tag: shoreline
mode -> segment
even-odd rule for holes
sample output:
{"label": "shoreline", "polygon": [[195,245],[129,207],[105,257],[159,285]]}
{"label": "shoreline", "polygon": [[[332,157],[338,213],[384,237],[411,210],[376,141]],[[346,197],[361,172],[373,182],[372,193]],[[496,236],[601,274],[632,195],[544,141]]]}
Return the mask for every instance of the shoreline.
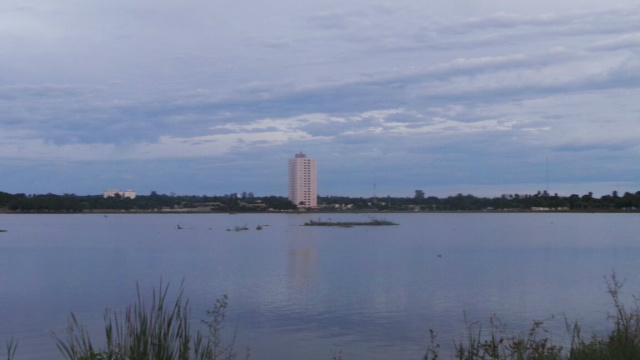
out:
{"label": "shoreline", "polygon": [[128,214],[126,215],[145,214],[226,214],[230,215],[243,214],[278,214],[293,215],[316,214],[519,214],[547,214],[551,213],[556,214],[640,214],[639,210],[629,211],[631,210],[546,210],[542,211],[536,210],[462,210],[408,211],[378,211],[374,210],[368,211],[325,211],[321,210],[299,211],[220,211],[178,210],[149,211],[147,210],[102,210],[75,212],[66,212],[44,211],[39,212],[31,211],[10,211],[0,210],[0,215],[93,215]]}

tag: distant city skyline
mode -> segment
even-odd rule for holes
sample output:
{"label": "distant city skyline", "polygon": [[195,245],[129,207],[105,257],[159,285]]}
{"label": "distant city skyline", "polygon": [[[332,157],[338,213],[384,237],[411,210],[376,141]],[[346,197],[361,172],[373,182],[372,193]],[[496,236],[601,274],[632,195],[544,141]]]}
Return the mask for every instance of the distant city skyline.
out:
{"label": "distant city skyline", "polygon": [[416,188],[436,197],[461,193],[486,196],[547,190],[562,195],[592,193],[599,196],[640,190],[640,125],[640,4],[633,0],[500,1],[437,0],[428,2],[351,0],[215,2],[196,0],[189,3],[112,1],[97,3],[6,0],[0,10],[0,46],[7,53],[0,60],[0,191],[12,193],[100,194],[106,189],[135,189],[140,196],[151,192],[208,195],[248,192],[288,196],[287,159],[301,149],[318,160],[320,195],[373,196],[375,183],[377,196],[412,196]]}

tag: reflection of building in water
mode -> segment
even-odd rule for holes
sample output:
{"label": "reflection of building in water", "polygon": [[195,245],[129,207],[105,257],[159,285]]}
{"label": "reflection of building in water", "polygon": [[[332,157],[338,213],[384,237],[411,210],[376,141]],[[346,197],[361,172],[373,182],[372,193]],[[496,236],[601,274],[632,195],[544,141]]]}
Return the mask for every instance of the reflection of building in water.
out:
{"label": "reflection of building in water", "polygon": [[296,288],[301,287],[307,287],[311,282],[314,276],[316,267],[317,253],[316,249],[308,248],[294,248],[289,251],[288,272],[291,285]]}

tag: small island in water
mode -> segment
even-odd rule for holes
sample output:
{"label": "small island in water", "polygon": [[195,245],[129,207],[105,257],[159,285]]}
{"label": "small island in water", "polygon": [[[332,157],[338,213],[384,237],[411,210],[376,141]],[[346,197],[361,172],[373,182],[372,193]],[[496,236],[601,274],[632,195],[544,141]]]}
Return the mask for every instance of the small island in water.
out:
{"label": "small island in water", "polygon": [[318,221],[311,220],[308,222],[304,223],[304,226],[333,226],[342,227],[365,226],[380,226],[397,225],[399,224],[386,220],[371,219],[373,220],[358,222],[340,222],[326,221],[316,220]]}

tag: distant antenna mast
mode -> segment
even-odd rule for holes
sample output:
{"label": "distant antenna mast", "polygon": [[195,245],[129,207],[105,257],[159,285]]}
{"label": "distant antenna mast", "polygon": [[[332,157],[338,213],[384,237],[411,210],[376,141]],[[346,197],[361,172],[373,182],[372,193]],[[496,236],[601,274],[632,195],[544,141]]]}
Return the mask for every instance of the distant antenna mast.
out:
{"label": "distant antenna mast", "polygon": [[546,190],[548,194],[549,192],[549,161],[547,156],[546,161]]}
{"label": "distant antenna mast", "polygon": [[373,189],[373,197],[374,203],[377,199],[377,190],[376,183],[374,180]]}
{"label": "distant antenna mast", "polygon": [[375,155],[374,162],[374,169],[373,176],[374,174],[373,189],[373,202],[377,204],[377,178],[378,170],[379,156],[379,152],[377,148],[373,150]]}

